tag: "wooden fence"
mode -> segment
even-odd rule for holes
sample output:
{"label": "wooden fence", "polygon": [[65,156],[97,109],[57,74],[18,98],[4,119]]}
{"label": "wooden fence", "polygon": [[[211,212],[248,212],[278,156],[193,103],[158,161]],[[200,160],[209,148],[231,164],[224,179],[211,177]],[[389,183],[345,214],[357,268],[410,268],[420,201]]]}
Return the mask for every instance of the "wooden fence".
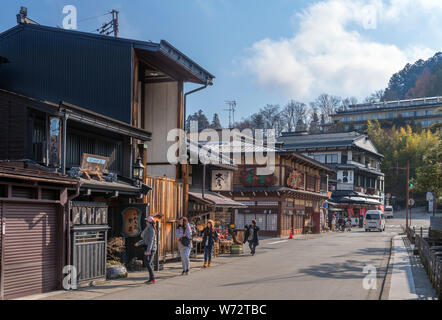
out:
{"label": "wooden fence", "polygon": [[421,260],[428,274],[433,285],[437,292],[439,299],[441,299],[442,297],[442,239],[437,239],[432,237],[431,230],[420,228],[419,230],[408,228],[407,231],[407,235],[411,243],[415,245],[415,250],[417,250],[421,258]]}
{"label": "wooden fence", "polygon": [[160,229],[159,242],[159,258],[161,262],[178,256],[177,242],[175,238],[175,232],[178,221],[183,215],[184,202],[183,195],[183,183],[174,179],[163,177],[154,177],[146,176],[146,184],[152,188],[147,197],[146,201],[150,204],[149,209],[149,215],[160,215],[159,224]]}

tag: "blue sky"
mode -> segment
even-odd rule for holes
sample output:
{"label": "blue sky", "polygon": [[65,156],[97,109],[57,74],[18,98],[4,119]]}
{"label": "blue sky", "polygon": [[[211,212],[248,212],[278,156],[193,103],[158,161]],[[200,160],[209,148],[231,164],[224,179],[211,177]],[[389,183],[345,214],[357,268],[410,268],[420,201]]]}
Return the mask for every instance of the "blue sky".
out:
{"label": "blue sky", "polygon": [[[44,25],[54,26],[62,24],[63,15],[62,10],[65,5],[75,5],[78,12],[78,30],[89,32],[100,26],[108,17],[96,17],[113,8],[120,10],[120,37],[157,41],[165,39],[216,76],[215,85],[188,98],[188,112],[192,113],[202,108],[210,118],[214,112],[218,112],[224,125],[228,123],[228,112],[224,110],[224,100],[236,100],[238,105],[236,120],[247,116],[268,104],[278,104],[282,106],[290,99],[308,102],[323,92],[341,96],[355,96],[361,99],[372,91],[386,87],[389,77],[407,63],[422,58],[426,59],[442,49],[442,0],[324,0],[320,1],[292,0],[142,0],[121,1],[113,0],[31,0],[3,0],[0,16],[0,32],[14,26],[20,6],[27,6],[29,17]],[[192,89],[195,85],[187,85],[186,90]]]}

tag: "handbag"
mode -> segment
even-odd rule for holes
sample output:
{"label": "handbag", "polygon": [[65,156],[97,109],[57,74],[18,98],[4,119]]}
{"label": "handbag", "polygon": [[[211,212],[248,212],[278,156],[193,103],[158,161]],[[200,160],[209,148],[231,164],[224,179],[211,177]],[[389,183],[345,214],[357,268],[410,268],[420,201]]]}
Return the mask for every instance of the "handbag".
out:
{"label": "handbag", "polygon": [[[188,247],[190,244],[190,240],[186,235],[180,239],[182,245],[186,247]],[[184,235],[185,234],[185,230],[183,230]]]}
{"label": "handbag", "polygon": [[180,239],[180,240],[183,246],[188,247],[190,243],[190,239],[186,236]]}

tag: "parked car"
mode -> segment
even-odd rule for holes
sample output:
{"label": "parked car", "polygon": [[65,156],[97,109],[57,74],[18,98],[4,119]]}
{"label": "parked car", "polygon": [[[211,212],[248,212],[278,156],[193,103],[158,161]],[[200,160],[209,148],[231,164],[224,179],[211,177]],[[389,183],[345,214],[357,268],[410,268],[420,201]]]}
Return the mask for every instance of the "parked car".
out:
{"label": "parked car", "polygon": [[370,230],[379,230],[380,232],[385,231],[385,217],[382,211],[378,210],[368,210],[366,213],[364,220],[365,230],[366,232]]}
{"label": "parked car", "polygon": [[393,207],[389,205],[387,206],[385,206],[384,211],[385,216],[387,219],[390,218],[394,218]]}

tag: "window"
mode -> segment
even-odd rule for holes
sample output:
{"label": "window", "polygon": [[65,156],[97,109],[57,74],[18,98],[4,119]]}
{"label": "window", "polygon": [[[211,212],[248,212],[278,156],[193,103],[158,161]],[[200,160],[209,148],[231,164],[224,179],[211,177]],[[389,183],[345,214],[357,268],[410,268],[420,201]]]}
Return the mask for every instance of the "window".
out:
{"label": "window", "polygon": [[351,122],[352,121],[352,117],[343,117],[341,121],[344,122]]}
{"label": "window", "polygon": [[323,163],[325,163],[326,159],[325,155],[315,155],[314,158],[316,161]]}
{"label": "window", "polygon": [[415,112],[403,112],[401,113],[402,117],[413,117],[415,116]]}
{"label": "window", "polygon": [[378,114],[374,115],[372,115],[372,120],[378,119],[382,119],[382,116]]}
{"label": "window", "polygon": [[336,154],[329,154],[327,155],[326,156],[326,162],[327,164],[338,163],[338,155]]}
{"label": "window", "polygon": [[423,127],[427,127],[431,125],[432,121],[431,123],[431,120],[423,120],[422,119],[421,124]]}
{"label": "window", "polygon": [[395,118],[395,114],[393,113],[387,113],[386,118],[387,119],[391,119]]}
{"label": "window", "polygon": [[421,113],[425,116],[428,116],[433,114],[432,110],[425,110]]}
{"label": "window", "polygon": [[366,116],[358,116],[357,119],[357,121],[365,121],[366,120]]}

